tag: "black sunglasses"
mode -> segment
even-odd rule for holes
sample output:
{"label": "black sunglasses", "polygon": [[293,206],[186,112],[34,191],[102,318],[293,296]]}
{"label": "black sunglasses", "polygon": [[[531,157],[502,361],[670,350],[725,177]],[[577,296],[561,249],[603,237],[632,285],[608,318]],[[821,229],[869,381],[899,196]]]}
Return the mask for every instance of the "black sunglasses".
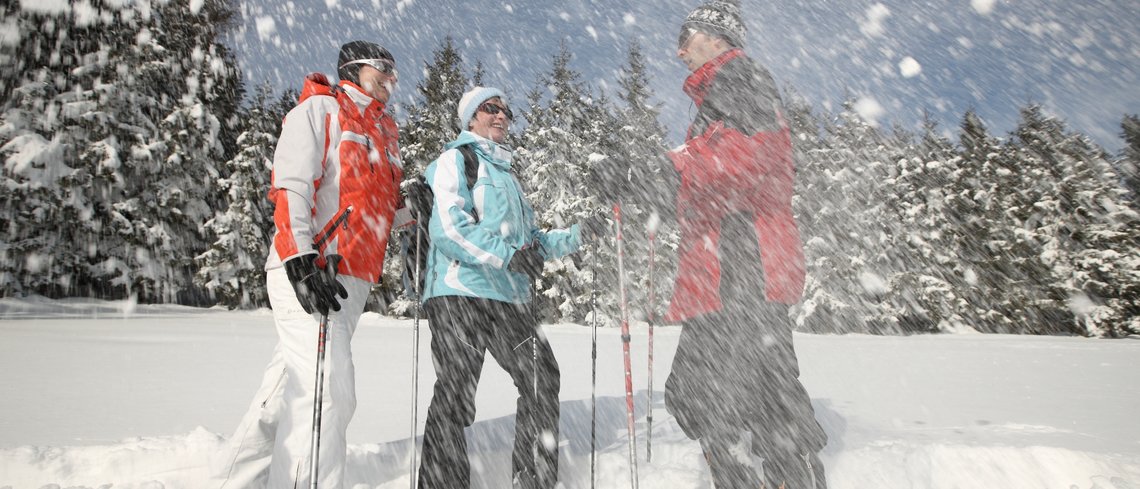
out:
{"label": "black sunglasses", "polygon": [[485,102],[478,107],[479,111],[487,113],[491,115],[498,115],[501,111],[505,113],[507,119],[513,121],[513,112],[507,107],[497,105],[489,102]]}
{"label": "black sunglasses", "polygon": [[351,61],[343,64],[339,68],[354,64],[361,64],[370,66],[387,75],[398,78],[398,73],[394,63],[389,60],[381,58],[374,59],[363,59]]}

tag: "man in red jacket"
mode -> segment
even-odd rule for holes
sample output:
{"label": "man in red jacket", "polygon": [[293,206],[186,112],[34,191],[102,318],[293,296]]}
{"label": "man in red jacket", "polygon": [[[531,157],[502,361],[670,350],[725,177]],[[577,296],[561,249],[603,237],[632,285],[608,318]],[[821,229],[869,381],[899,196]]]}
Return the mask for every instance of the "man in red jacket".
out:
{"label": "man in red jacket", "polygon": [[[788,308],[801,299],[805,273],[802,246],[792,211],[794,165],[791,140],[777,88],[769,73],[745,55],[742,49],[745,31],[737,1],[713,1],[692,10],[681,27],[677,55],[692,72],[683,85],[697,110],[684,145],[667,153],[680,178],[675,211],[682,236],[678,274],[666,320],[684,325],[665,391],[665,404],[689,437],[701,441],[716,488],[757,488],[763,479],[766,488],[815,489],[827,487],[818,454],[827,441],[799,377]],[[754,463],[743,462],[749,452]]]}

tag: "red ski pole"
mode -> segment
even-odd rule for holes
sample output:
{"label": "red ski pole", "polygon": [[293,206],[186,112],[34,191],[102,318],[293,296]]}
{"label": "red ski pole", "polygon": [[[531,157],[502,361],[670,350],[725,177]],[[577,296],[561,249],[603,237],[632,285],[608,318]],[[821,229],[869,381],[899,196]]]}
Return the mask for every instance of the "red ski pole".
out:
{"label": "red ski pole", "polygon": [[630,351],[630,335],[624,271],[624,251],[621,218],[621,206],[620,201],[613,208],[615,220],[619,281],[621,324],[621,338],[623,347],[627,417],[627,426],[629,441],[629,451],[631,487],[636,489],[638,486],[633,392]]}

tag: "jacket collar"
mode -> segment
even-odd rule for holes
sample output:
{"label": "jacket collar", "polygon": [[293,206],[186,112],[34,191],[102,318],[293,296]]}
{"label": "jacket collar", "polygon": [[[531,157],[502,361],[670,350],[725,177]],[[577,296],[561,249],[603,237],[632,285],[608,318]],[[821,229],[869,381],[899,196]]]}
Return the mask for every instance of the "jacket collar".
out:
{"label": "jacket collar", "polygon": [[455,140],[445,146],[448,150],[454,148],[467,144],[473,144],[477,152],[487,159],[490,163],[509,171],[513,158],[513,153],[511,149],[505,146],[466,130],[463,130]]}
{"label": "jacket collar", "polygon": [[384,113],[385,105],[366,93],[357,85],[349,81],[342,81],[338,84],[354,103],[361,114],[373,114],[373,117],[378,118]]}
{"label": "jacket collar", "polygon": [[713,80],[720,69],[731,60],[744,54],[742,49],[738,48],[733,48],[721,54],[715,58],[707,62],[691,74],[685,81],[683,87],[684,92],[690,96],[699,108],[707,94]]}

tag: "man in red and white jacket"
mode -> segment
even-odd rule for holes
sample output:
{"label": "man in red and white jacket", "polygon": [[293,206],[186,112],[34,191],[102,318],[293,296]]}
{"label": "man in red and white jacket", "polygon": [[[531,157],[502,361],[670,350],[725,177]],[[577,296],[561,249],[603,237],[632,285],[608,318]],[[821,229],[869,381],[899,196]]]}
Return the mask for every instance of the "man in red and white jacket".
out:
{"label": "man in red and white jacket", "polygon": [[[396,123],[384,110],[398,79],[393,56],[374,42],[354,41],[341,46],[338,65],[339,85],[331,86],[322,74],[307,76],[299,104],[287,114],[275,153],[269,199],[275,203],[275,234],[266,266],[267,284],[279,341],[253,403],[233,436],[215,460],[220,488],[310,487],[310,459],[319,320],[328,314],[319,463],[317,481],[322,489],[339,489],[343,481],[346,451],[345,433],[356,406],[354,372],[349,344],[371,288],[381,275],[389,233],[398,202],[402,174]],[[335,277],[328,267],[336,265]]]}
{"label": "man in red and white jacket", "polygon": [[[811,400],[800,382],[788,307],[801,299],[805,276],[804,255],[792,208],[795,171],[790,133],[783,117],[782,101],[770,74],[742,52],[745,31],[737,1],[715,0],[692,10],[681,27],[677,55],[692,72],[683,87],[698,109],[684,145],[667,154],[680,178],[675,210],[681,233],[679,270],[666,320],[684,324],[665,392],[665,404],[689,437],[702,442],[716,488],[771,488],[818,489],[827,487],[818,454],[827,438],[814,416]],[[751,452],[753,463],[742,463],[740,455]]]}

